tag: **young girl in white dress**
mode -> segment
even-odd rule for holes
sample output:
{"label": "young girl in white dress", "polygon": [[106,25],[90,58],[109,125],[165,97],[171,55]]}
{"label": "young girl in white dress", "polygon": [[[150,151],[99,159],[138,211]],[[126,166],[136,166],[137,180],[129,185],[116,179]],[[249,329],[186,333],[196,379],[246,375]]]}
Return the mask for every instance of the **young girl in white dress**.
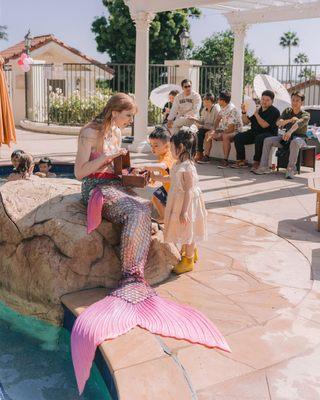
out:
{"label": "young girl in white dress", "polygon": [[170,140],[172,157],[173,156],[176,162],[170,171],[170,177],[162,177],[158,175],[152,174],[152,178],[161,182],[165,182],[170,181],[170,187],[165,211],[164,230],[164,238],[166,242],[174,243],[181,246],[181,260],[175,267],[173,271],[177,274],[193,271],[194,265],[198,258],[196,243],[206,240],[207,236],[207,215],[201,191],[199,187],[199,180],[193,159],[196,149],[196,134],[189,128],[183,127],[180,131],[172,136]]}

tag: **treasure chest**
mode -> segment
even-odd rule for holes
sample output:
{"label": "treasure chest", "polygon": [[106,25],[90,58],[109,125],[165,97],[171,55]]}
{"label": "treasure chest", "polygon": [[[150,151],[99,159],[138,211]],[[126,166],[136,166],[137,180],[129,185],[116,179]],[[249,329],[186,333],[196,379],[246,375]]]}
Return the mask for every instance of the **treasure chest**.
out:
{"label": "treasure chest", "polygon": [[150,177],[150,172],[136,168],[131,167],[130,155],[128,151],[126,154],[118,157],[114,159],[114,173],[120,177],[124,186],[128,186],[132,187],[143,188],[148,184]]}

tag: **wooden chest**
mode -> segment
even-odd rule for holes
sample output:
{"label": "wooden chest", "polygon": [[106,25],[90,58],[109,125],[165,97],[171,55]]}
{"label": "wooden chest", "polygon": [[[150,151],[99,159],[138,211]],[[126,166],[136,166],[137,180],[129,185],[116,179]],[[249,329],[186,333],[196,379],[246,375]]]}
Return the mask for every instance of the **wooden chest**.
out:
{"label": "wooden chest", "polygon": [[114,159],[114,170],[115,174],[120,176],[124,186],[128,186],[133,187],[142,188],[146,187],[150,179],[150,173],[147,171],[141,171],[135,168],[131,168],[131,164],[130,155],[128,151],[126,155],[120,156]]}

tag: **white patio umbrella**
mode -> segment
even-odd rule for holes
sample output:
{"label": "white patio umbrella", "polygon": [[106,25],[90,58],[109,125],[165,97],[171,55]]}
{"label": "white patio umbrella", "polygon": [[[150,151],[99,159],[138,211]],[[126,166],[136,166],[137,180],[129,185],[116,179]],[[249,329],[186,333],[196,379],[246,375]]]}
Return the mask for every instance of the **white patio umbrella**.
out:
{"label": "white patio umbrella", "polygon": [[150,101],[156,106],[160,108],[163,108],[168,101],[168,98],[170,91],[175,90],[181,92],[182,90],[181,86],[174,84],[163,84],[156,88],[152,90],[152,91],[150,95]]}
{"label": "white patio umbrella", "polygon": [[291,106],[291,98],[289,93],[285,87],[281,83],[271,76],[264,74],[258,74],[254,79],[254,90],[258,97],[261,98],[263,91],[267,90],[271,90],[275,93],[274,106],[278,108],[281,113],[286,108]]}

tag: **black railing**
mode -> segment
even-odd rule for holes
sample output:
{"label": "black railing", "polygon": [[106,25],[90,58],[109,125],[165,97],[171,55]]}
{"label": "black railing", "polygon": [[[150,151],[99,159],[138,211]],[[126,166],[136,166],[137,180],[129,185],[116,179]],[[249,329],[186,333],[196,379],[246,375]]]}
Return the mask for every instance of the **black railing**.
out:
{"label": "black railing", "polygon": [[[33,88],[32,99],[28,99],[28,119],[37,122],[44,122],[50,124],[75,125],[82,125],[89,121],[102,110],[111,95],[118,92],[134,93],[135,73],[135,64],[85,64],[66,63],[62,64],[32,64],[32,75]],[[175,81],[175,67],[169,67],[164,65],[152,64],[149,67],[149,92],[161,84],[168,83],[168,79]],[[161,123],[161,110],[149,103],[149,124]]]}
{"label": "black railing", "polygon": [[[32,93],[28,93],[28,117],[31,121],[68,125],[83,125],[101,111],[109,98],[112,94],[120,91],[128,93],[135,93],[135,64],[82,64],[66,63],[64,64],[33,64],[29,80]],[[253,88],[253,81],[256,74],[269,74],[282,83],[289,91],[300,90],[304,92],[306,96],[305,105],[320,105],[320,65],[268,65],[250,66],[246,65],[244,76],[244,92],[252,97],[256,97]],[[204,65],[202,66],[194,66],[194,75],[199,83],[199,91],[201,95],[211,92],[217,96],[222,89],[231,90],[232,65]],[[170,67],[152,63],[149,67],[149,92],[164,83],[176,83],[177,73],[177,66]],[[161,110],[149,103],[148,115],[150,125],[160,123],[162,119]],[[12,97],[13,84],[11,67],[6,65],[5,70],[10,96]]]}
{"label": "black railing", "polygon": [[296,64],[292,65],[261,65],[254,67],[245,67],[245,75],[252,77],[245,85],[245,93],[252,97],[256,97],[253,88],[253,80],[255,75],[260,74],[267,74],[273,77],[285,86],[289,93],[298,90],[305,94],[305,105],[320,105],[320,65],[316,64]]}

